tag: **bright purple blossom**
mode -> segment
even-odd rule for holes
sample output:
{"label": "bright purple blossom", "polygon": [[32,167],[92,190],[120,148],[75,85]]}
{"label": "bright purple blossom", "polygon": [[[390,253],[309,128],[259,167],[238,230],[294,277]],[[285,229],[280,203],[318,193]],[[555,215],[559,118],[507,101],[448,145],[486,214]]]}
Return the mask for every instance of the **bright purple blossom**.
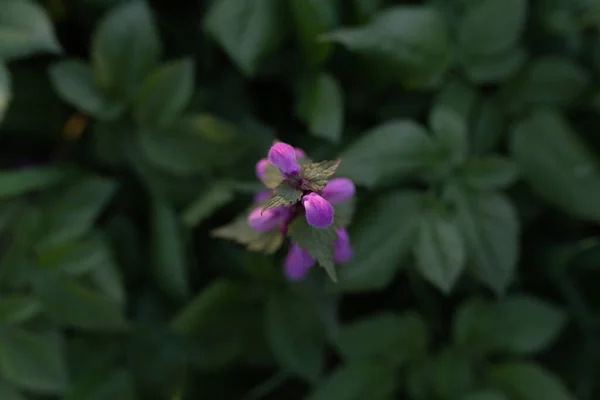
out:
{"label": "bright purple blossom", "polygon": [[280,207],[272,209],[267,210],[263,212],[262,207],[258,207],[250,214],[248,218],[248,222],[251,228],[256,232],[260,232],[262,233],[267,232],[273,229],[281,223],[285,218],[286,214],[284,208]]}
{"label": "bright purple blossom", "polygon": [[333,207],[329,202],[319,195],[315,193],[309,193],[302,198],[302,203],[305,209],[307,222],[314,227],[322,229],[329,227],[333,223],[334,215],[334,211]]}
{"label": "bright purple blossom", "polygon": [[300,167],[296,159],[296,153],[294,148],[288,144],[280,142],[274,144],[269,151],[268,158],[271,164],[275,165],[282,173],[290,175],[297,175],[300,171]]}
{"label": "bright purple blossom", "polygon": [[346,178],[335,178],[329,181],[329,182],[321,192],[321,196],[332,204],[337,204],[345,202],[351,199],[354,195],[356,190],[354,184],[350,179]]}
{"label": "bright purple blossom", "polygon": [[293,244],[290,248],[284,264],[285,273],[288,279],[294,281],[300,280],[306,277],[311,267],[314,267],[315,261],[306,250],[300,248],[298,244]]}
{"label": "bright purple blossom", "polygon": [[267,169],[269,165],[270,164],[268,159],[261,159],[261,160],[257,162],[255,169],[257,178],[262,182],[264,178]]}
{"label": "bright purple blossom", "polygon": [[338,239],[334,243],[335,251],[334,256],[334,260],[338,263],[346,263],[351,260],[353,255],[353,251],[350,242],[349,236],[346,230],[342,228],[336,230],[338,235]]}

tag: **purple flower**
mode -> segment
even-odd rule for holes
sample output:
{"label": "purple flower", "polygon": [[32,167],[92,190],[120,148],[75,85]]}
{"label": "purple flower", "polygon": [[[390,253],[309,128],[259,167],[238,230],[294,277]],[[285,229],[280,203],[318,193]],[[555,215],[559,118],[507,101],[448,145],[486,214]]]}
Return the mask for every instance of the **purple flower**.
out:
{"label": "purple flower", "polygon": [[301,149],[296,147],[295,150],[295,154],[297,159],[302,159],[306,157],[306,153]]}
{"label": "purple flower", "polygon": [[346,230],[342,228],[336,230],[338,235],[338,239],[334,243],[335,251],[334,256],[334,260],[338,263],[346,263],[351,260],[353,255],[353,251],[350,242],[349,236]]}
{"label": "purple flower", "polygon": [[257,203],[262,203],[269,199],[271,197],[272,193],[271,191],[263,191],[255,194],[254,198],[254,202]]}
{"label": "purple flower", "polygon": [[277,208],[267,210],[262,213],[262,207],[258,207],[250,214],[248,218],[248,222],[251,228],[256,232],[264,233],[269,231],[273,229],[282,222],[286,215],[282,206]]}
{"label": "purple flower", "polygon": [[346,178],[334,178],[329,182],[321,192],[321,196],[333,204],[343,203],[351,199],[354,195],[356,190],[354,184],[350,179]]}
{"label": "purple flower", "polygon": [[268,158],[269,162],[276,166],[282,173],[292,175],[297,175],[300,171],[300,167],[297,162],[296,158],[296,154],[294,148],[288,144],[281,142],[277,142],[279,143],[274,144],[269,151]]}
{"label": "purple flower", "polygon": [[295,281],[303,279],[308,273],[310,269],[315,263],[315,261],[306,250],[301,249],[298,244],[293,244],[290,249],[285,261],[284,266],[285,274],[289,280]]}
{"label": "purple flower", "polygon": [[315,193],[309,193],[302,198],[302,203],[305,209],[307,222],[314,227],[322,229],[329,227],[333,222],[334,214],[334,210],[331,204],[321,196]]}
{"label": "purple flower", "polygon": [[261,181],[263,181],[266,171],[269,165],[270,164],[268,159],[261,159],[261,160],[257,162],[255,169],[257,178]]}

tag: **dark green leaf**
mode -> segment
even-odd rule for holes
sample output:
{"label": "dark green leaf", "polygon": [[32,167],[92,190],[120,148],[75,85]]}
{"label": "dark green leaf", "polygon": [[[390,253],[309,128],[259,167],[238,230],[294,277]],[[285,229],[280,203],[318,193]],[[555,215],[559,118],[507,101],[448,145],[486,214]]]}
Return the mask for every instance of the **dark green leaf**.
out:
{"label": "dark green leaf", "polygon": [[516,165],[509,159],[497,156],[487,156],[489,157],[472,158],[461,168],[460,177],[465,184],[471,188],[479,190],[486,190],[491,191],[504,189],[513,184],[518,178],[519,172]]}
{"label": "dark green leaf", "polygon": [[10,103],[12,96],[12,88],[10,72],[4,63],[0,61],[0,123],[1,123]]}
{"label": "dark green leaf", "polygon": [[181,218],[184,224],[189,227],[194,227],[202,222],[217,210],[232,200],[234,196],[233,188],[228,184],[221,182],[217,182],[202,192],[200,196],[184,209],[181,215]]}
{"label": "dark green leaf", "polygon": [[51,333],[45,334],[31,333],[19,328],[6,328],[0,334],[0,370],[4,378],[18,387],[40,393],[55,394],[60,394],[64,392],[68,384],[67,366],[62,353],[62,345],[59,335]]}
{"label": "dark green leaf", "polygon": [[4,171],[0,173],[0,199],[4,199],[19,196],[27,193],[44,189],[58,184],[64,181],[70,175],[67,171],[54,167],[40,167],[14,171]]}
{"label": "dark green leaf", "polygon": [[454,166],[464,161],[468,152],[468,131],[466,118],[449,108],[442,105],[433,108],[429,118],[429,125],[433,133],[436,142],[448,156],[449,165]]}
{"label": "dark green leaf", "polygon": [[341,159],[330,161],[324,161],[315,163],[307,164],[301,166],[301,174],[304,179],[307,180],[311,190],[317,192],[323,190],[329,181],[336,172],[341,162]]}
{"label": "dark green leaf", "polygon": [[3,0],[0,4],[0,60],[12,60],[17,58],[28,57],[40,52],[44,52],[57,53],[61,51],[61,47],[55,36],[53,27],[49,17],[41,6],[29,0]]}
{"label": "dark green leaf", "polygon": [[194,61],[188,58],[182,60],[172,61],[162,66],[150,74],[144,81],[140,90],[137,94],[134,107],[134,113],[138,122],[143,126],[155,129],[165,128],[174,123],[180,116],[192,97],[194,85]]}
{"label": "dark green leaf", "polygon": [[257,72],[260,61],[278,45],[282,38],[284,30],[282,11],[282,3],[277,0],[217,0],[209,10],[204,21],[204,26],[206,30],[219,44],[244,74],[251,76]]}
{"label": "dark green leaf", "polygon": [[117,370],[107,374],[96,374],[98,379],[92,384],[88,384],[81,388],[76,388],[79,390],[73,390],[64,400],[78,400],[82,399],[89,400],[103,400],[108,399],[131,400],[135,400],[136,398],[133,378],[129,372],[124,370]]}
{"label": "dark green leaf", "polygon": [[315,228],[308,224],[304,216],[299,216],[290,224],[288,233],[293,243],[297,243],[301,248],[306,250],[326,271],[330,278],[337,283],[337,275],[333,258],[334,252],[334,247],[333,242],[338,238],[333,223],[329,228],[323,229]]}
{"label": "dark green leaf", "polygon": [[[335,78],[328,74],[322,73],[303,90],[300,96],[296,111],[298,115],[308,126],[310,132],[316,136],[326,139],[335,143],[339,142],[342,135],[344,115],[344,106],[342,89],[335,79]],[[309,3],[309,1],[303,0],[298,0],[304,3]]]}
{"label": "dark green leaf", "polygon": [[337,21],[336,9],[337,5],[334,0],[292,0],[290,5],[296,25],[297,35],[303,50],[307,58],[316,64],[320,64],[326,61],[332,50],[332,44],[323,42],[319,40],[319,35],[332,29]]}
{"label": "dark green leaf", "polygon": [[437,159],[436,147],[425,129],[420,125],[412,121],[404,120],[397,120],[387,122],[365,133],[341,154],[342,162],[337,172],[339,176],[345,176],[351,178],[356,184],[371,187],[382,186],[391,182],[397,183],[399,179],[404,179],[433,165]]}
{"label": "dark green leaf", "polygon": [[133,0],[122,4],[110,10],[103,18],[93,36],[91,54],[94,82],[100,87],[114,95],[120,95],[129,98],[134,95],[146,77],[156,67],[161,55],[162,47],[150,8],[144,0]]}
{"label": "dark green leaf", "polygon": [[489,379],[491,383],[499,387],[515,400],[575,400],[575,398],[556,375],[536,364],[522,362],[524,363],[509,363],[497,365],[492,368],[489,374]]}
{"label": "dark green leaf", "polygon": [[282,206],[287,207],[299,202],[301,198],[303,193],[302,191],[291,186],[288,182],[284,181],[276,188],[273,195],[267,202],[263,208],[262,212],[275,208]]}
{"label": "dark green leaf", "polygon": [[509,400],[503,393],[495,390],[481,390],[463,397],[460,399],[465,400]]}
{"label": "dark green leaf", "polygon": [[518,73],[527,60],[527,54],[523,48],[517,47],[496,55],[490,55],[481,57],[471,55],[467,56],[462,61],[466,74],[471,82],[478,84],[487,84],[499,82],[503,82]]}
{"label": "dark green leaf", "polygon": [[430,394],[425,398],[457,399],[462,395],[471,391],[474,387],[476,378],[473,364],[465,355],[451,348],[445,348],[439,354],[429,359],[416,370],[423,375],[419,378],[423,381],[412,381],[413,385],[416,383],[422,387],[412,387],[413,391],[423,392]]}
{"label": "dark green leaf", "polygon": [[42,305],[34,298],[24,295],[3,295],[0,301],[0,324],[5,325],[22,323],[29,320],[39,314]]}
{"label": "dark green leaf", "polygon": [[471,147],[472,153],[479,154],[483,154],[491,152],[497,149],[504,134],[506,123],[505,118],[505,114],[496,100],[487,98],[483,100],[478,109],[478,111],[474,118],[474,126],[471,135]]}
{"label": "dark green leaf", "polygon": [[0,398],[4,400],[27,400],[24,396],[20,394],[17,390],[7,383],[1,382],[0,383]]}
{"label": "dark green leaf", "polygon": [[347,228],[350,224],[354,216],[356,205],[356,200],[357,199],[353,198],[348,201],[338,204],[334,205],[334,222],[335,226],[340,227]]}
{"label": "dark green leaf", "polygon": [[125,104],[121,101],[109,99],[100,89],[95,86],[92,75],[92,71],[90,67],[82,61],[74,60],[67,60],[56,63],[49,70],[50,78],[54,88],[64,101],[84,112],[89,114],[95,118],[103,120],[114,120],[125,111]]}

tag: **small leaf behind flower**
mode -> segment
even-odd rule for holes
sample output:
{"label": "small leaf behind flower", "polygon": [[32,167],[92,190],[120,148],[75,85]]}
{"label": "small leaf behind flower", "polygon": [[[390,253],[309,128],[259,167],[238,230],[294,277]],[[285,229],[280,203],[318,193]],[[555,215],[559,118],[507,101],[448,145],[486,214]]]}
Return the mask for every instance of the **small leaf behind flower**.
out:
{"label": "small leaf behind flower", "polygon": [[263,213],[268,210],[281,206],[288,206],[292,205],[296,203],[301,199],[303,192],[293,187],[288,183],[284,181],[275,189],[274,194],[267,202],[262,211]]}
{"label": "small leaf behind flower", "polygon": [[317,192],[322,190],[327,184],[336,171],[342,159],[324,161],[301,166],[301,171],[303,178],[310,184],[310,189]]}
{"label": "small leaf behind flower", "polygon": [[265,172],[263,179],[264,184],[268,188],[273,189],[279,186],[284,180],[284,178],[278,168],[271,164],[269,164]]}
{"label": "small leaf behind flower", "polygon": [[316,228],[309,225],[302,215],[290,224],[288,232],[293,242],[298,243],[299,246],[304,249],[324,268],[331,279],[337,283],[337,276],[333,259],[334,253],[334,247],[333,242],[338,238],[333,223],[330,227],[323,229]]}

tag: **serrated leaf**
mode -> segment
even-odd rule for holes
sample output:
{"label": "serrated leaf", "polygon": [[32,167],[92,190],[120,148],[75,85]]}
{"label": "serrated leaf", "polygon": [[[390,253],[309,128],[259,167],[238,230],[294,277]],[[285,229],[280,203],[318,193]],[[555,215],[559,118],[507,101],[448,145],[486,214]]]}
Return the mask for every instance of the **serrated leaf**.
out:
{"label": "serrated leaf", "polygon": [[301,168],[301,176],[307,181],[312,191],[318,192],[322,190],[327,184],[336,171],[341,162],[341,159],[330,161],[325,161],[303,165]]}
{"label": "serrated leaf", "polygon": [[274,195],[269,199],[264,207],[263,206],[262,212],[278,207],[282,206],[287,207],[299,202],[303,194],[301,190],[295,188],[288,183],[289,182],[283,181],[274,191]]}
{"label": "serrated leaf", "polygon": [[297,244],[304,249],[324,268],[331,279],[337,283],[337,275],[333,258],[334,254],[334,247],[333,242],[338,238],[333,223],[329,228],[321,229],[313,227],[307,223],[306,218],[301,215],[292,222],[289,227],[288,234],[293,242]]}

